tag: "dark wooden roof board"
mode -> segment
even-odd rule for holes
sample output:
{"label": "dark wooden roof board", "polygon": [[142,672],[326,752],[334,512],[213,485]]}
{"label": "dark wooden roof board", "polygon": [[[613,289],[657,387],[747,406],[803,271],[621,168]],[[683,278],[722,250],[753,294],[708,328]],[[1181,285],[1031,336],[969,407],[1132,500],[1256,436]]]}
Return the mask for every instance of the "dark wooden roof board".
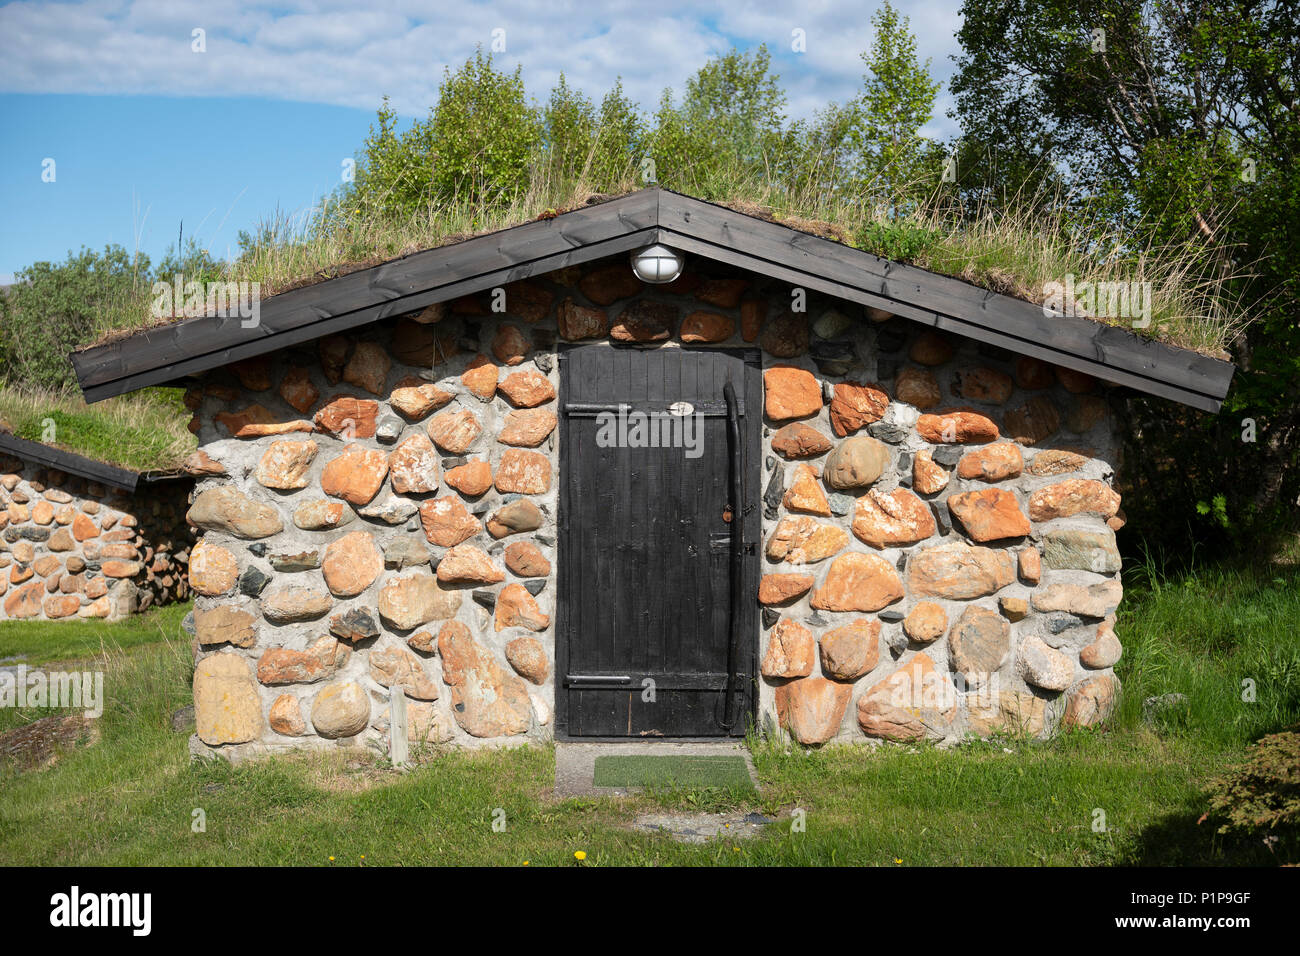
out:
{"label": "dark wooden roof board", "polygon": [[167,473],[141,473],[98,461],[63,449],[21,438],[9,433],[0,433],[0,453],[6,453],[41,466],[55,469],[130,492],[135,492],[141,482],[152,482],[160,480],[186,479],[190,476]]}
{"label": "dark wooden roof board", "polygon": [[1232,364],[1142,337],[1128,330],[1076,316],[1044,316],[1040,306],[983,289],[957,279],[880,258],[857,249],[680,194],[653,187],[611,201],[430,250],[264,299],[259,326],[245,330],[237,318],[195,318],[147,330],[71,355],[87,402],[178,378],[518,280],[632,250],[656,241],[699,255],[890,312],[903,317],[1209,411],[1218,410],[1234,371]]}

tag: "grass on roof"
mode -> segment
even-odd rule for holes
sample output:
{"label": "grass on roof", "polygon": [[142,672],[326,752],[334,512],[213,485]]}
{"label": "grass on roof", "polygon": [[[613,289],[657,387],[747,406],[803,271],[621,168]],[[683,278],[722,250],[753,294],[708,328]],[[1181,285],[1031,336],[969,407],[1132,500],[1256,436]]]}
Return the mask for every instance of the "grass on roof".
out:
{"label": "grass on roof", "polygon": [[18,437],[46,444],[98,461],[134,471],[174,471],[198,445],[187,426],[191,416],[181,401],[181,389],[151,388],[88,406],[77,394],[20,389],[10,386],[0,386],[0,420]]}
{"label": "grass on roof", "polygon": [[[902,213],[858,202],[841,190],[809,189],[793,192],[738,171],[714,186],[689,190],[693,196],[762,218],[1035,303],[1043,303],[1045,283],[1067,280],[1151,284],[1151,325],[1133,332],[1220,358],[1247,320],[1227,291],[1235,278],[1206,269],[1205,253],[1190,242],[1178,248],[1131,249],[1118,234],[1099,224],[1081,225],[1041,204],[972,210],[959,208],[950,197]],[[582,182],[556,183],[541,171],[519,197],[490,204],[451,202],[430,205],[421,214],[395,218],[342,207],[336,197],[298,215],[280,213],[258,225],[235,260],[223,263],[221,281],[259,281],[263,298],[425,250],[625,195],[640,187],[632,180],[599,194]],[[115,317],[105,324],[120,330],[100,341],[161,321],[150,316],[143,296],[132,314]],[[1132,329],[1131,318],[1106,320]]]}

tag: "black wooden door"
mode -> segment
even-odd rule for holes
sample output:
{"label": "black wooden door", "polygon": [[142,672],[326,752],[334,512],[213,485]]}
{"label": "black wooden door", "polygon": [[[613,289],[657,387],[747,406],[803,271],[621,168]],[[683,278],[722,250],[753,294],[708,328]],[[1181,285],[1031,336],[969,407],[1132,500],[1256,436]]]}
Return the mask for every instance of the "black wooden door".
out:
{"label": "black wooden door", "polygon": [[756,691],[758,548],[761,531],[758,502],[762,389],[759,352],[751,350],[628,348],[602,344],[561,349],[561,440],[558,565],[556,719],[560,737],[677,737],[742,735],[753,718]]}

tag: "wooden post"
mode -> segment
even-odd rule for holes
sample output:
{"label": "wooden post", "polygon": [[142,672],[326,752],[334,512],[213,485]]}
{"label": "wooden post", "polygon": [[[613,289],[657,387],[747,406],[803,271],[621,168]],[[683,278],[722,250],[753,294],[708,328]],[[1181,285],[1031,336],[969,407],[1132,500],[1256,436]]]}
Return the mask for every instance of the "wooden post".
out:
{"label": "wooden post", "polygon": [[407,702],[403,689],[395,684],[390,689],[390,759],[394,767],[407,767],[409,752]]}

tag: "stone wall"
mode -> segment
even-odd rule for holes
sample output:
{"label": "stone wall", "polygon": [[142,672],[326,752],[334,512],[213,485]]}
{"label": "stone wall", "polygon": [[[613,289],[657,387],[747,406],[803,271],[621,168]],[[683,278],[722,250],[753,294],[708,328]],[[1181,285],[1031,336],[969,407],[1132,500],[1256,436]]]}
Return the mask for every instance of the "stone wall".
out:
{"label": "stone wall", "polygon": [[[187,396],[201,448],[187,467],[198,479],[188,520],[203,533],[193,554],[196,744],[235,756],[292,746],[384,744],[391,687],[406,691],[412,740],[465,747],[545,739],[552,733],[555,575],[557,341],[614,341],[667,348],[688,344],[762,347],[765,367],[763,616],[761,718],[770,730],[779,720],[800,740],[949,737],[1018,723],[1041,734],[1060,723],[1089,723],[1107,710],[1117,688],[1110,668],[1119,652],[1111,624],[1119,592],[1108,412],[1101,386],[1086,377],[930,333],[918,325],[808,294],[806,311],[792,312],[789,286],[707,264],[667,286],[642,286],[622,257],[525,281],[209,373]],[[894,675],[919,677],[903,692]]]}
{"label": "stone wall", "polygon": [[146,493],[130,495],[79,477],[7,457],[0,461],[0,593],[4,596],[0,618],[23,619],[100,618],[114,620],[154,605],[188,597],[187,566],[192,537],[184,519],[188,481],[150,484]]}

